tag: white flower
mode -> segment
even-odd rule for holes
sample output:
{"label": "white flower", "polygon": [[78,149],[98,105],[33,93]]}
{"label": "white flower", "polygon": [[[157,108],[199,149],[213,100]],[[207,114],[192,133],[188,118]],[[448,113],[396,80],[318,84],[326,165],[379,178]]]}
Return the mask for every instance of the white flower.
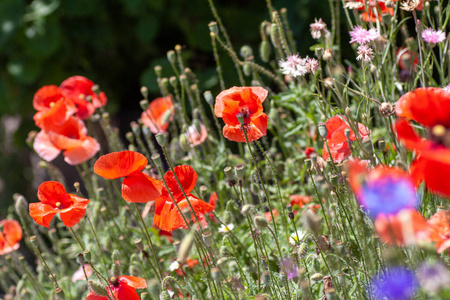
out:
{"label": "white flower", "polygon": [[172,298],[175,293],[175,292],[171,290],[167,290],[168,293],[171,298]]}
{"label": "white flower", "polygon": [[303,76],[308,73],[308,69],[306,67],[306,59],[302,59],[298,54],[294,54],[296,55],[289,56],[286,61],[280,60],[279,64],[282,72],[283,74],[288,75],[295,77],[299,76]]}
{"label": "white flower", "polygon": [[170,272],[171,271],[174,271],[180,268],[180,265],[178,261],[173,261],[169,267]]}
{"label": "white flower", "polygon": [[298,231],[294,232],[290,235],[289,242],[293,245],[298,245],[303,238],[305,237],[305,233],[303,231],[297,230]]}
{"label": "white flower", "polygon": [[218,232],[222,233],[226,233],[234,229],[234,224],[231,223],[227,225],[222,224],[218,231]]}

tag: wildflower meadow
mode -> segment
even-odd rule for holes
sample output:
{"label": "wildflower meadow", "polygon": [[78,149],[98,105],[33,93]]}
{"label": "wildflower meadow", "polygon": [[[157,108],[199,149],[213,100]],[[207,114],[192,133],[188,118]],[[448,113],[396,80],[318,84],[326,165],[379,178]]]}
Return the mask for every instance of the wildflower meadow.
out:
{"label": "wildflower meadow", "polygon": [[[291,28],[299,21],[289,17],[289,11],[268,0],[258,3],[268,12],[252,30],[260,33],[259,47],[235,43],[227,32],[228,25],[213,0],[202,1],[209,9],[211,22],[202,25],[209,30],[208,56],[216,69],[210,78],[198,76],[195,63],[185,58],[189,49],[173,40],[164,63],[153,66],[155,97],[148,86],[140,87],[140,114],[122,133],[113,120],[125,117],[120,110],[110,114],[110,96],[98,83],[78,73],[39,87],[27,103],[32,112],[33,127],[25,141],[39,159],[36,164],[44,174],[31,198],[16,190],[13,205],[0,215],[0,299],[36,299],[136,300],[141,299],[359,299],[450,299],[450,24],[450,4],[443,0],[330,0],[324,15],[317,14],[305,30],[310,39],[296,40]],[[207,90],[203,82],[212,78],[216,81]],[[54,161],[63,160],[63,168]]]}

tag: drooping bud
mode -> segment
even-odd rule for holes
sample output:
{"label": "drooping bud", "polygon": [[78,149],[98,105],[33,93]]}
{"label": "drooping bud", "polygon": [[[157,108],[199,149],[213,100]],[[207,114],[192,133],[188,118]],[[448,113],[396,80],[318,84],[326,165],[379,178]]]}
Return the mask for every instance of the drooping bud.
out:
{"label": "drooping bud", "polygon": [[267,228],[268,226],[268,222],[266,218],[262,216],[256,215],[258,216],[255,216],[253,220],[254,220],[255,225],[260,229]]}
{"label": "drooping bud", "polygon": [[272,43],[276,49],[281,47],[281,40],[279,32],[279,29],[276,23],[272,23],[271,26],[271,30],[270,34]]}
{"label": "drooping bud", "polygon": [[89,285],[91,288],[97,295],[102,296],[106,296],[108,295],[108,291],[107,291],[106,287],[99,283],[99,282],[91,280],[88,280]]}

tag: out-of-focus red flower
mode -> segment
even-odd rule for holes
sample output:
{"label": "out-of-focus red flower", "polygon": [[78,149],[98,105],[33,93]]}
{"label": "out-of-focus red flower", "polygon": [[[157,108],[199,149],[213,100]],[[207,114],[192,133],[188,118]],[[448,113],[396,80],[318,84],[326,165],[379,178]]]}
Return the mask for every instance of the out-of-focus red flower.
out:
{"label": "out-of-focus red flower", "polygon": [[208,135],[206,128],[203,124],[199,123],[199,128],[194,124],[188,127],[188,129],[186,135],[188,141],[192,148],[193,147],[201,144],[207,139]]}
{"label": "out-of-focus red flower", "polygon": [[425,240],[427,236],[428,225],[426,220],[420,213],[413,209],[407,209],[399,212],[398,214],[394,215],[379,214],[374,223],[376,231],[382,241],[388,244],[400,246],[407,245],[407,246],[416,244],[418,240]]}
{"label": "out-of-focus red flower", "polygon": [[0,221],[0,225],[2,229],[0,232],[0,256],[11,252],[18,249],[20,245],[19,242],[22,238],[22,233],[23,235],[22,229],[20,225],[16,220],[10,219],[5,219]]}
{"label": "out-of-focus red flower", "polygon": [[[410,170],[412,175],[417,185],[424,180],[428,189],[435,193],[443,196],[450,197],[450,186],[447,181],[450,175],[450,92],[440,88],[418,88],[402,96],[398,101],[396,105],[396,114],[403,118],[398,120],[395,127],[400,141],[410,150],[415,151],[418,155],[412,164]],[[415,131],[407,119],[413,120],[425,126],[429,131],[430,139],[422,139],[419,134]]]}
{"label": "out-of-focus red flower", "polygon": [[120,152],[115,152],[104,155],[99,158],[94,165],[94,172],[101,177],[108,179],[116,179],[124,177],[122,184],[122,196],[126,201],[144,203],[157,199],[161,194],[163,183],[151,177],[145,173],[141,172],[148,163],[147,158],[142,154],[132,151],[122,151]]}
{"label": "out-of-focus red flower", "polygon": [[141,115],[142,122],[150,128],[151,132],[155,134],[167,131],[169,124],[169,122],[173,120],[175,114],[175,110],[170,96],[165,97],[160,97],[155,99],[150,103],[148,107]]}
{"label": "out-of-focus red flower", "polygon": [[188,269],[193,269],[195,265],[199,264],[197,259],[188,259],[185,264],[182,263],[180,267],[174,271],[180,276],[182,276],[186,274],[184,271],[185,270],[181,267],[184,265],[186,265],[190,268]]}
{"label": "out-of-focus red flower", "polygon": [[[270,210],[269,212],[265,212],[264,215],[267,221],[268,222],[270,223],[272,219],[272,214],[271,216]],[[272,209],[272,213],[275,219],[276,218],[279,216],[279,211],[276,209]]]}
{"label": "out-of-focus red flower", "polygon": [[431,241],[436,243],[435,246],[439,254],[446,250],[446,249],[450,248],[450,212],[446,210],[442,210],[433,215],[428,221],[429,228],[428,229],[428,236]]}
{"label": "out-of-focus red flower", "polygon": [[[338,163],[343,161],[343,160],[351,155],[351,150],[349,144],[348,146],[347,138],[345,135],[345,130],[348,129],[350,130],[350,134],[349,139],[354,142],[357,139],[355,133],[349,127],[347,118],[344,116],[338,115],[331,118],[326,122],[327,134],[327,142],[331,152],[331,156],[334,162]],[[362,140],[368,137],[367,131],[364,125],[357,123],[359,134]],[[330,156],[326,144],[324,142],[322,156],[326,161]]]}
{"label": "out-of-focus red flower", "polygon": [[302,208],[305,205],[309,203],[313,200],[313,197],[311,196],[299,195],[290,195],[289,197],[291,206],[292,206],[294,213],[297,213],[301,207]]}
{"label": "out-of-focus red flower", "polygon": [[245,137],[238,119],[238,116],[243,118],[243,124],[246,131],[249,142],[252,142],[266,135],[266,133],[268,122],[268,117],[263,111],[263,102],[266,98],[268,94],[268,91],[261,87],[233,87],[223,91],[216,97],[215,109],[214,110],[217,117],[222,118],[226,125],[223,127],[223,134],[228,140],[239,142],[246,142]]}
{"label": "out-of-focus red flower", "polygon": [[95,94],[92,90],[94,83],[90,80],[82,76],[73,76],[68,78],[61,83],[60,87],[61,92],[64,96],[75,104],[77,108],[77,116],[82,119],[86,119],[91,116],[94,112],[96,108],[102,107],[106,105],[107,101],[106,95],[102,92],[99,93],[99,95]]}
{"label": "out-of-focus red flower", "polygon": [[[110,290],[111,289],[113,294],[116,300],[139,300],[141,299],[135,289],[146,289],[147,287],[146,280],[143,278],[131,276],[120,276],[116,278],[114,277],[111,278],[109,283],[110,289],[108,288],[107,289],[109,296],[111,297]],[[110,299],[106,296],[98,296],[95,292],[91,290],[87,296],[86,300],[107,300]]]}
{"label": "out-of-focus red flower", "polygon": [[313,213],[317,213],[317,212],[321,207],[321,205],[319,204],[309,204],[308,206],[308,210],[309,208]]}
{"label": "out-of-focus red flower", "polygon": [[367,11],[365,5],[365,0],[348,0],[346,6],[350,8],[356,9],[360,11],[365,11],[361,15],[365,22],[376,22],[377,20],[376,15],[374,10],[376,10],[378,17],[379,21],[382,21],[382,15],[387,14],[393,15],[394,11],[393,8],[387,7],[386,8],[385,1],[381,1],[371,0],[367,1],[368,4]]}
{"label": "out-of-focus red flower", "polygon": [[66,192],[64,187],[61,183],[53,181],[46,181],[39,186],[37,195],[40,202],[36,203],[29,203],[29,213],[33,220],[40,225],[48,228],[51,221],[55,215],[59,213],[61,219],[65,226],[71,227],[79,223],[86,213],[87,206],[90,201],[89,200]]}
{"label": "out-of-focus red flower", "polygon": [[[213,206],[213,211],[216,207],[216,203],[218,199],[219,200],[218,196],[216,192],[213,192],[210,196],[208,203],[212,206]],[[210,220],[216,223],[218,222],[218,221],[215,216],[214,213],[210,212],[209,214]]]}
{"label": "out-of-focus red flower", "polygon": [[307,158],[311,158],[310,157],[311,154],[316,152],[314,148],[312,147],[306,147],[304,151],[305,154]]}
{"label": "out-of-focus red flower", "polygon": [[63,150],[64,160],[69,164],[76,165],[86,161],[93,157],[100,149],[100,146],[95,139],[87,135],[87,130],[82,120],[75,117],[71,117],[59,126],[52,126],[52,130],[41,130],[37,135],[34,141],[33,147],[36,153],[43,159],[47,161],[53,161]]}
{"label": "out-of-focus red flower", "polygon": [[37,111],[33,118],[37,126],[42,129],[51,130],[56,126],[60,126],[62,124],[77,111],[76,106],[69,100],[65,99],[58,87],[53,85],[41,87],[35,94],[33,100],[33,106]]}
{"label": "out-of-focus red flower", "polygon": [[[187,221],[196,221],[195,215],[201,223],[204,219],[203,215],[213,210],[215,208],[210,204],[205,202],[194,196],[191,192],[194,188],[198,178],[198,175],[192,167],[187,165],[183,165],[174,167],[174,172],[179,180],[184,191],[188,199],[186,199],[172,171],[168,171],[165,175],[164,178],[167,184],[169,191],[163,186],[161,196],[155,200],[155,212],[153,221],[160,229],[171,232],[172,231],[181,228],[188,228],[182,216],[178,210],[169,194],[170,191],[177,204],[179,209],[188,211],[192,218]],[[190,205],[191,205],[194,212],[193,214]]]}
{"label": "out-of-focus red flower", "polygon": [[398,66],[403,70],[415,70],[418,64],[419,60],[418,56],[415,52],[411,52],[409,48],[405,47],[401,47],[396,50],[396,57]]}

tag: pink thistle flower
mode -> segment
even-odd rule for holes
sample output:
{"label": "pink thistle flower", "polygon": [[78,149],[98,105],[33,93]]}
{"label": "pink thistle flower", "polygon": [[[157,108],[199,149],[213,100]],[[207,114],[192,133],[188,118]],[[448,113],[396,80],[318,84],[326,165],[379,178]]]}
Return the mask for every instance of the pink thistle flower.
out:
{"label": "pink thistle flower", "polygon": [[369,42],[374,40],[380,36],[377,29],[376,28],[372,28],[368,30],[360,27],[361,26],[355,26],[353,30],[349,32],[349,33],[351,37],[350,43],[356,42],[357,43],[361,45]]}
{"label": "pink thistle flower", "polygon": [[445,41],[446,37],[444,32],[441,30],[436,31],[431,28],[428,28],[422,31],[422,37],[424,40],[426,42],[433,45],[433,46],[438,43]]}
{"label": "pink thistle flower", "polygon": [[308,58],[307,56],[305,66],[308,72],[312,74],[314,74],[321,69],[319,64],[317,60],[313,58]]}
{"label": "pink thistle flower", "polygon": [[280,60],[279,64],[281,68],[281,72],[286,75],[289,75],[295,77],[299,76],[303,76],[308,73],[308,69],[306,67],[306,59],[302,59],[298,54],[293,54],[295,55],[288,56],[286,61]]}
{"label": "pink thistle flower", "polygon": [[356,59],[359,60],[360,60],[365,63],[369,63],[374,57],[372,48],[364,44],[359,46],[357,52],[358,55]]}
{"label": "pink thistle flower", "polygon": [[317,20],[315,17],[315,22],[311,24],[310,25],[311,34],[314,39],[319,39],[322,35],[322,34],[326,32],[326,23],[323,22],[322,19]]}

